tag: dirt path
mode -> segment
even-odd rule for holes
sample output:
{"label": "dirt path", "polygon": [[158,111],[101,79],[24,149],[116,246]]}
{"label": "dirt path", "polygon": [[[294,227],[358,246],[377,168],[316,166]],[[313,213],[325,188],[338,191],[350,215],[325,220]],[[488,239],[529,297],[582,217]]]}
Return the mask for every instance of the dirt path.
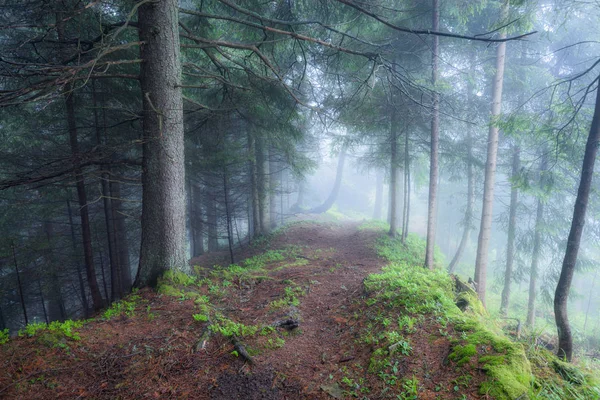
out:
{"label": "dirt path", "polygon": [[[287,316],[285,312],[273,315],[264,305],[272,297],[283,290],[284,282],[292,281],[306,288],[306,295],[301,298],[297,311],[300,317],[300,333],[286,338],[284,347],[256,356],[256,365],[252,369],[253,376],[275,376],[269,392],[253,394],[244,390],[244,383],[235,378],[230,382],[220,381],[219,386],[213,388],[211,398],[331,398],[320,387],[329,384],[345,362],[353,360],[358,356],[355,347],[355,332],[350,321],[349,309],[361,298],[363,291],[363,280],[368,274],[379,271],[384,262],[376,257],[372,245],[378,234],[370,230],[357,231],[357,224],[322,226],[308,224],[291,228],[271,245],[275,249],[291,243],[304,246],[304,254],[317,254],[309,259],[309,265],[286,268],[275,273],[276,282],[256,289],[250,302],[251,308],[236,312],[236,317],[249,323],[259,321],[267,322]],[[293,394],[283,388],[276,388],[286,381],[293,389]]]}

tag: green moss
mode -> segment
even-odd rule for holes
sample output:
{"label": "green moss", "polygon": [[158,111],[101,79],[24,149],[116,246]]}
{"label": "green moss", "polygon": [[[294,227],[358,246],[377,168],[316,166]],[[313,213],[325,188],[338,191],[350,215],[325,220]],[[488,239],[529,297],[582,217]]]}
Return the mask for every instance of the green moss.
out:
{"label": "green moss", "polygon": [[466,304],[465,312],[471,312],[480,316],[484,316],[488,315],[487,311],[477,296],[475,292],[466,291],[458,294],[456,298],[456,304]]}
{"label": "green moss", "polygon": [[170,282],[176,285],[181,285],[185,287],[192,285],[196,283],[196,278],[183,272],[179,271],[171,270],[167,270],[164,274],[162,278],[163,282],[164,281]]}
{"label": "green moss", "polygon": [[454,360],[459,367],[469,362],[477,353],[477,347],[473,344],[469,344],[465,345],[458,345],[454,346],[452,353],[447,357],[451,360]]}

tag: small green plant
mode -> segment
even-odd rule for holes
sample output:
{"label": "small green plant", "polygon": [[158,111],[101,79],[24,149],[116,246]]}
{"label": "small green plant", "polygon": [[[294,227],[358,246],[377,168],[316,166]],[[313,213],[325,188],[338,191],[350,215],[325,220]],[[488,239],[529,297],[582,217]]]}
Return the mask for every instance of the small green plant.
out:
{"label": "small green plant", "polygon": [[277,337],[275,338],[269,338],[267,341],[267,347],[271,349],[276,349],[281,348],[285,345],[285,341],[283,338]]}
{"label": "small green plant", "polygon": [[139,295],[133,294],[126,299],[113,303],[103,314],[103,319],[109,320],[113,318],[124,314],[128,317],[133,317],[135,313],[135,309],[138,302],[141,298]]}
{"label": "small green plant", "polygon": [[0,345],[4,344],[8,342],[10,338],[9,331],[8,329],[3,329],[5,330],[0,330]]}
{"label": "small green plant", "polygon": [[195,321],[200,322],[207,322],[209,319],[208,315],[202,314],[193,314],[192,316]]}
{"label": "small green plant", "polygon": [[398,399],[403,400],[418,400],[419,385],[419,381],[414,375],[412,379],[407,379],[402,383],[402,387],[403,391],[399,396],[398,394]]}
{"label": "small green plant", "polygon": [[292,306],[297,307],[300,303],[298,296],[302,296],[306,293],[298,286],[289,286],[284,288],[284,296],[280,299],[274,301],[269,304],[272,309],[277,309],[285,307]]}

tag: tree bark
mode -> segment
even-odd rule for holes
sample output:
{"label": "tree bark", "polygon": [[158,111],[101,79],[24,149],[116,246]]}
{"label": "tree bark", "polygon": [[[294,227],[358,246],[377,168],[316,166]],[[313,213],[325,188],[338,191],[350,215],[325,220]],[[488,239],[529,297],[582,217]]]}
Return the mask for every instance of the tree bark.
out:
{"label": "tree bark", "polygon": [[[432,58],[432,84],[433,88],[432,111],[431,132],[430,155],[430,169],[429,188],[428,207],[427,230],[426,248],[425,257],[425,268],[434,269],[434,254],[436,230],[437,208],[438,167],[439,127],[439,96],[436,87],[438,76],[439,36],[433,35]],[[439,29],[439,0],[432,0],[432,7],[433,11],[432,22],[432,29],[437,32]]]}
{"label": "tree bark", "polygon": [[324,203],[307,212],[310,213],[318,214],[327,212],[333,205],[337,199],[341,186],[343,175],[345,161],[347,150],[347,146],[343,145],[339,155],[337,168],[335,181],[332,190],[327,198]]}
{"label": "tree bark", "polygon": [[181,67],[178,22],[178,0],[158,0],[140,5],[138,13],[138,28],[141,45],[141,58],[145,61],[141,64],[140,79],[143,101],[143,161],[142,184],[143,188],[141,229],[142,233],[139,269],[136,281],[137,286],[155,285],[159,276],[166,270],[176,270],[187,273],[191,271],[186,259],[185,244],[186,235],[185,212],[185,187],[183,109],[181,86]]}
{"label": "tree bark", "polygon": [[557,355],[561,358],[571,361],[573,350],[572,335],[568,317],[567,303],[576,263],[585,220],[598,145],[600,141],[600,89],[597,88],[595,108],[590,131],[587,140],[581,173],[580,182],[574,208],[573,217],[560,276],[555,293],[554,302],[555,317],[559,340]]}
{"label": "tree bark", "polygon": [[[497,45],[496,58],[496,69],[493,86],[491,112],[491,118],[488,135],[486,164],[485,171],[483,201],[482,212],[476,257],[476,261],[474,279],[478,295],[485,308],[486,302],[487,266],[489,240],[490,240],[493,210],[494,191],[498,144],[499,130],[497,122],[501,112],[501,105],[506,47],[506,42],[502,42]],[[507,18],[509,7],[509,0],[506,0],[502,7],[501,14],[501,21],[504,22]],[[499,35],[502,39],[506,37],[504,28]]]}
{"label": "tree bark", "polygon": [[207,205],[207,220],[208,252],[217,252],[219,248],[218,238],[219,240],[218,225],[218,215],[217,196],[216,192],[219,186],[218,181],[218,177],[215,177],[212,172],[208,172],[207,177],[208,187],[206,191]]}
{"label": "tree bark", "polygon": [[520,148],[514,144],[513,150],[511,178],[513,181],[511,188],[511,195],[509,209],[509,215],[507,241],[506,263],[503,289],[501,297],[501,303],[500,312],[502,316],[507,316],[510,303],[510,299],[512,278],[514,258],[514,252],[516,225],[516,219],[518,203],[518,189],[514,181],[518,176],[520,168]]}
{"label": "tree bark", "polygon": [[[543,199],[538,195],[537,206],[534,239],[530,277],[529,288],[528,309],[526,321],[526,325],[529,327],[533,327],[535,323],[535,308],[536,292],[539,260],[542,243],[542,238],[543,220],[544,206]],[[547,151],[543,150],[544,154],[542,156],[538,180],[540,188],[543,188],[544,174],[547,168]]]}
{"label": "tree bark", "polygon": [[453,273],[457,265],[461,258],[467,243],[471,229],[474,198],[474,179],[472,159],[473,158],[471,129],[467,129],[467,201],[464,222],[464,229],[459,246],[448,268],[449,273]]}
{"label": "tree bark", "polygon": [[376,175],[375,194],[374,209],[373,220],[380,220],[382,212],[383,194],[383,175],[382,171],[377,171]]}

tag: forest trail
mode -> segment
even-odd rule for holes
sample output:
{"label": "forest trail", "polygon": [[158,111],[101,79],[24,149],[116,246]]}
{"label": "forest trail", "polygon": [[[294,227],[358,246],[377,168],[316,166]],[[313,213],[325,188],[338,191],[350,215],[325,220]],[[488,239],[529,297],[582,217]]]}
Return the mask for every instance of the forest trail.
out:
{"label": "forest trail", "polygon": [[[300,222],[283,230],[258,248],[249,248],[237,257],[254,261],[240,262],[251,272],[236,275],[228,266],[214,267],[215,255],[193,260],[199,274],[206,277],[193,285],[182,285],[180,290],[169,285],[170,295],[162,295],[145,288],[77,330],[79,340],[48,332],[14,340],[0,347],[0,398],[46,399],[50,398],[137,399],[315,399],[348,398],[348,387],[341,384],[348,368],[364,372],[364,387],[380,378],[367,372],[373,348],[358,341],[366,324],[363,280],[369,274],[378,272],[386,261],[378,257],[373,244],[382,231],[362,228],[356,223],[327,223]],[[419,398],[448,398],[432,392],[434,385],[454,386],[452,380],[461,374],[444,367],[450,348],[449,341],[438,333],[439,325],[425,322],[411,340],[415,357],[406,357],[400,366],[399,376],[409,378],[417,376],[424,385]],[[248,362],[236,351],[230,333],[211,333],[209,322],[237,332],[238,342],[249,352],[253,362]],[[199,320],[199,296],[210,299],[212,321]],[[274,325],[292,319],[298,322],[298,328],[289,331]],[[476,384],[472,389],[462,391],[466,399],[478,398]],[[391,390],[388,394],[372,392],[369,398],[397,398]],[[482,380],[483,373],[474,371],[472,377],[474,383]],[[253,327],[256,331],[246,334],[244,330]],[[213,280],[218,271],[220,281]]]}

